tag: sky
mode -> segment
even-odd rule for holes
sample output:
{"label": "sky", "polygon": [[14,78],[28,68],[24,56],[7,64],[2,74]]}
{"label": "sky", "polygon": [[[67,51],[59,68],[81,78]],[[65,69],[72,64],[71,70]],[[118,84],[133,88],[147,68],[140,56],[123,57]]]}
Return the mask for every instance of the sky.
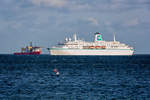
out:
{"label": "sky", "polygon": [[0,0],[0,54],[11,54],[14,52],[20,51],[20,47],[24,47],[32,41],[34,45],[43,47],[43,53],[48,55],[48,50],[44,49],[55,45],[59,42],[64,40],[65,37],[71,37],[76,32],[78,37],[87,41],[93,41],[94,35],[95,32],[99,32],[103,35],[103,39],[109,41],[113,40],[113,34],[116,33],[116,40],[134,47],[135,51],[135,54],[150,54],[150,12],[150,0]]}

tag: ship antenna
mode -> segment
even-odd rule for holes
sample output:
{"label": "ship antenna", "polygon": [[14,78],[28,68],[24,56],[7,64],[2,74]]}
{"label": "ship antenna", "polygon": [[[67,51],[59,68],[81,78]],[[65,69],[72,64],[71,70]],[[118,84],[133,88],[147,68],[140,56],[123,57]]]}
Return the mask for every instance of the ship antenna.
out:
{"label": "ship antenna", "polygon": [[77,40],[76,33],[74,33],[74,41],[76,41]]}
{"label": "ship antenna", "polygon": [[32,42],[30,42],[30,46],[32,47]]}
{"label": "ship antenna", "polygon": [[114,32],[114,42],[116,42],[116,35],[115,37],[116,34]]}

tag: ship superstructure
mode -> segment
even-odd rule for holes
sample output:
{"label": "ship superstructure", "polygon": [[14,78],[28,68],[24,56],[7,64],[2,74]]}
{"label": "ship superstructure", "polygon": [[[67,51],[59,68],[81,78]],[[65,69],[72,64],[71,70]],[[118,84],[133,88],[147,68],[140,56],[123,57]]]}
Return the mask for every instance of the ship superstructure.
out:
{"label": "ship superstructure", "polygon": [[134,50],[133,47],[131,47],[123,43],[121,43],[115,39],[115,34],[114,37],[114,41],[104,41],[102,37],[102,34],[98,32],[97,33],[96,31],[94,40],[93,42],[89,42],[78,39],[77,40],[76,34],[74,34],[74,38],[72,41],[71,38],[66,38],[64,42],[63,43],[59,43],[58,46],[55,46],[49,49],[50,54],[53,55],[133,55]]}

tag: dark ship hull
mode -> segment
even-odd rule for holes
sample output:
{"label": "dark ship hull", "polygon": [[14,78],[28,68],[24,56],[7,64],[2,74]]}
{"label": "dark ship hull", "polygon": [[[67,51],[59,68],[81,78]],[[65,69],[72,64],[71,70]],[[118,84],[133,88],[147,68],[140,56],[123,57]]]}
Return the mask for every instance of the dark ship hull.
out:
{"label": "dark ship hull", "polygon": [[40,55],[42,53],[40,52],[18,52],[14,53],[14,55]]}

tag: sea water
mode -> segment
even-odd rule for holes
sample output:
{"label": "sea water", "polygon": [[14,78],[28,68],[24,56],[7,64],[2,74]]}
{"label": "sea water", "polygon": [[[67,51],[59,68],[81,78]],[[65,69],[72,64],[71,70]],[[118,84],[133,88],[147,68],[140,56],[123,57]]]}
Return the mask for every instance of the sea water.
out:
{"label": "sea water", "polygon": [[[0,100],[150,100],[150,55],[145,55],[123,56],[61,56],[39,55],[29,55],[31,56],[25,55],[0,55]],[[60,73],[58,74],[52,70],[56,69]]]}

